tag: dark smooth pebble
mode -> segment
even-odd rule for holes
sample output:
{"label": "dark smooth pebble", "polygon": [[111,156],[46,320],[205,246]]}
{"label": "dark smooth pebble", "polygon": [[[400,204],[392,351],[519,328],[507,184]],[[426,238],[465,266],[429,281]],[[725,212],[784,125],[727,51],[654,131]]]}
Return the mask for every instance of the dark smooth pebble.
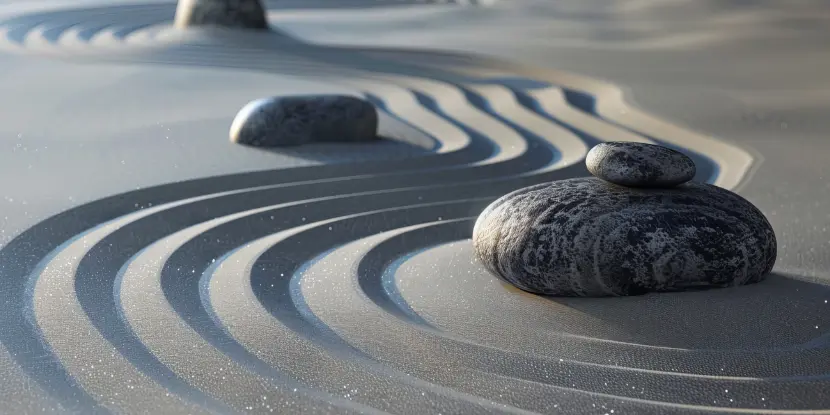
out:
{"label": "dark smooth pebble", "polygon": [[673,187],[691,180],[695,176],[696,170],[694,162],[687,156],[677,151],[662,146],[635,142],[608,142],[599,144],[592,148],[586,156],[586,165],[591,174],[599,178],[615,184],[632,187]]}
{"label": "dark smooth pebble", "polygon": [[294,96],[267,98],[251,102],[238,113],[231,126],[230,137],[233,142],[257,147],[274,147],[293,146],[317,142],[359,142],[377,140],[378,116],[376,108],[369,102],[353,96],[328,95]]}
{"label": "dark smooth pebble", "polygon": [[179,0],[176,12],[175,23],[177,27],[204,26],[217,26],[230,28],[267,29],[268,25],[264,8],[259,0]]}
{"label": "dark smooth pebble", "polygon": [[578,178],[529,187],[504,196],[487,207],[477,220],[473,233],[475,254],[489,271],[522,290],[556,296],[620,296],[656,292],[692,290],[748,284],[760,281],[772,270],[777,255],[776,238],[771,225],[759,210],[737,194],[715,186],[693,182],[670,189],[639,189],[617,186],[595,178]]}

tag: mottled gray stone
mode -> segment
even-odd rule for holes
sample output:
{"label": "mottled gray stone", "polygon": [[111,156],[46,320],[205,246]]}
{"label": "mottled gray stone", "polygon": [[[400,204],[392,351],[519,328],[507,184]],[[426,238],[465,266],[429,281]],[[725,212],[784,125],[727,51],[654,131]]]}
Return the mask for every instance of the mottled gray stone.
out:
{"label": "mottled gray stone", "polygon": [[500,198],[485,209],[476,222],[473,234],[475,253],[489,271],[521,289],[535,293],[563,296],[617,296],[731,286],[759,282],[771,271],[777,256],[776,238],[773,229],[762,213],[745,199],[727,190],[703,183],[691,182],[669,189],[643,189],[622,187],[594,178],[578,178],[524,188]]}
{"label": "mottled gray stone", "polygon": [[259,0],[179,0],[175,18],[175,25],[182,28],[192,26],[217,26],[233,28],[260,29],[267,29],[268,25],[264,9]]}
{"label": "mottled gray stone", "polygon": [[594,176],[612,183],[632,187],[672,187],[686,182],[692,179],[696,172],[695,164],[689,157],[677,151],[657,145],[633,142],[608,142],[599,144],[592,148],[586,156],[586,164],[588,169]]}
{"label": "mottled gray stone", "polygon": [[377,140],[378,116],[376,108],[370,103],[357,97],[337,95],[320,95],[318,96],[294,96],[267,98],[251,102],[239,112],[233,122],[230,133],[231,140],[237,143],[261,147],[271,147],[292,146],[316,142],[356,142]]}

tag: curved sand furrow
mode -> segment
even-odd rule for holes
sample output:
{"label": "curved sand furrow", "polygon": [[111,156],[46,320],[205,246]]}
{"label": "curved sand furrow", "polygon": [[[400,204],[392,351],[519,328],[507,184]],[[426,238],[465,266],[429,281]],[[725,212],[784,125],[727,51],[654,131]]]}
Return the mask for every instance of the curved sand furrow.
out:
{"label": "curved sand furrow", "polygon": [[[457,396],[453,391],[442,391],[434,386],[386,368],[380,364],[342,349],[332,356],[317,344],[285,326],[270,323],[265,310],[257,307],[252,296],[249,303],[239,302],[251,288],[243,274],[227,274],[233,267],[227,266],[263,243],[254,241],[235,255],[229,255],[209,268],[206,272],[219,274],[218,283],[222,284],[225,278],[243,278],[230,285],[214,285],[210,292],[221,291],[222,295],[216,297],[218,318],[226,317],[223,328],[230,333],[237,333],[239,318],[249,322],[253,319],[261,323],[254,329],[260,344],[245,344],[261,360],[253,364],[260,365],[264,362],[302,382],[327,391],[334,396],[343,396],[354,402],[376,401],[377,394],[398,397],[381,405],[378,409],[398,413],[420,413],[450,408],[461,412],[492,413],[504,413],[508,408],[498,407],[481,398]],[[146,249],[130,264],[121,287],[122,299],[127,317],[135,325],[143,325],[150,343],[154,343],[158,354],[179,358],[182,362],[181,367],[186,370],[188,366],[203,367],[206,363],[213,367],[226,367],[234,360],[250,360],[234,352],[226,340],[212,339],[227,354],[226,363],[203,361],[215,352],[196,353],[195,357],[182,360],[183,355],[193,353],[189,346],[210,347],[199,337],[181,345],[179,340],[190,338],[174,326],[183,324],[177,314],[166,304],[152,302],[148,304],[142,297],[152,297],[163,302],[164,294],[160,275],[165,255],[206,230],[243,216],[263,212],[263,208],[220,218],[185,229],[157,242]],[[226,370],[220,372],[223,381],[244,384],[236,373]],[[153,338],[159,324],[167,328],[165,332],[176,337],[160,341]],[[198,290],[192,300],[200,302]],[[297,227],[287,232],[296,232],[303,227]],[[193,374],[190,379],[199,378],[200,374]],[[342,379],[349,379],[348,385],[343,384]],[[260,376],[268,376],[267,372],[259,372]],[[436,402],[442,402],[440,407],[434,407]],[[242,261],[249,266],[252,261]]]}
{"label": "curved sand furrow", "polygon": [[[144,44],[153,40],[158,31],[166,31],[172,22],[176,8],[175,4],[158,3],[154,4],[111,5],[52,12],[36,13],[13,18],[0,22],[0,26],[13,26],[12,30],[7,31],[8,39],[14,43],[41,51],[58,48],[62,45],[77,46],[84,44],[95,47],[107,47],[126,43]],[[266,1],[266,7],[281,9],[327,7],[336,8],[408,6],[419,3],[436,4],[479,5],[468,0],[448,1],[431,0],[424,2],[417,2],[409,0],[393,1],[384,0],[349,2],[335,2],[323,0],[314,2],[305,1],[292,3],[281,1],[270,4]],[[84,26],[84,29],[74,30],[76,26]],[[93,24],[101,20],[104,24]]]}
{"label": "curved sand furrow", "polygon": [[[89,289],[83,288],[89,285],[97,285],[102,283],[99,278],[89,279],[88,278],[84,280],[90,282],[88,283],[81,281],[76,285],[80,284],[79,291],[89,299],[101,298]],[[107,252],[103,252],[95,255],[90,255],[84,260],[91,264],[100,265],[101,260],[95,259],[103,256],[108,258],[100,258],[110,261],[114,264],[118,264],[118,261],[112,261],[112,259],[107,257]],[[112,326],[112,322],[108,323],[105,322],[97,324],[103,327]],[[100,309],[100,303],[95,306],[87,306],[88,309]],[[98,244],[105,248],[108,246],[112,246],[112,242],[108,243]],[[124,247],[124,243],[120,243],[115,246]],[[109,314],[98,314],[101,315],[111,315]],[[85,275],[87,274],[81,273],[79,275]],[[125,254],[121,254],[122,258]],[[108,285],[104,282],[104,286]]]}
{"label": "curved sand furrow", "polygon": [[[227,345],[222,351],[218,350],[189,326],[206,323],[191,318],[186,322],[168,304],[162,287],[161,272],[171,251],[180,243],[198,235],[205,229],[253,212],[244,212],[209,221],[180,231],[159,240],[139,252],[122,269],[115,293],[119,300],[124,317],[144,345],[166,366],[191,385],[241,412],[299,411],[307,407],[329,406],[336,412],[349,411],[364,413],[373,413],[370,408],[354,404],[349,400],[303,388],[296,380],[284,377],[277,371],[264,365],[241,350],[229,353]],[[316,402],[303,401],[310,397],[316,398]],[[178,269],[179,274],[187,274],[188,270]]]}
{"label": "curved sand furrow", "polygon": [[[769,379],[710,377],[697,377],[690,374],[630,369],[620,365],[587,365],[580,362],[551,359],[552,365],[539,358],[539,350],[532,350],[527,357],[510,357],[514,353],[524,354],[519,351],[493,357],[491,361],[501,361],[508,372],[502,374],[542,383],[550,383],[564,387],[575,379],[580,379],[580,389],[611,395],[642,399],[656,392],[654,400],[660,400],[658,395],[681,396],[684,389],[699,391],[701,396],[718,396],[722,390],[731,390],[735,397],[732,406],[744,404],[761,405],[757,409],[766,408],[766,402],[742,402],[742,397],[763,396],[774,403],[787,400],[790,408],[799,403],[807,409],[822,408],[827,402],[818,402],[815,397],[827,386],[826,376],[814,378],[807,384],[804,379]],[[477,359],[484,359],[492,349],[483,349],[467,344],[452,353],[451,341],[424,352],[447,364],[465,362],[465,353],[475,355]],[[348,309],[343,303],[332,307],[341,322],[353,318],[367,324],[370,320],[382,326],[373,328],[385,333],[398,333],[406,329],[389,321],[369,319],[355,310],[357,304]],[[422,344],[438,341],[425,331],[423,336],[400,334]],[[494,350],[503,350],[507,343],[499,342],[503,337],[495,336]],[[345,331],[366,327],[353,323],[342,323]],[[360,268],[352,265],[353,278],[366,278],[367,274],[353,272]],[[342,252],[332,252],[331,256],[342,263],[344,257]],[[447,227],[469,227],[470,223],[447,224]],[[696,397],[689,401],[676,403],[691,405],[698,404]],[[432,234],[441,234],[442,230],[435,226]],[[410,333],[416,333],[416,327],[407,327]],[[480,343],[493,336],[473,340]],[[446,271],[441,273],[441,280],[446,280]],[[387,215],[384,222],[394,222]],[[344,224],[340,227],[353,228],[357,227]],[[488,273],[484,278],[495,281]],[[455,292],[468,290],[457,287]],[[636,386],[634,396],[630,386]],[[499,316],[498,312],[484,315]],[[349,335],[360,337],[356,331]],[[382,360],[392,359],[384,354]],[[417,244],[411,249],[421,249]],[[310,306],[314,307],[311,300],[307,299]],[[329,281],[337,276],[329,275]],[[487,301],[499,301],[490,297]],[[442,352],[451,354],[443,357]],[[360,245],[362,250],[368,244]],[[466,279],[464,285],[470,285]],[[333,327],[340,334],[345,335]]]}
{"label": "curved sand furrow", "polygon": [[[493,143],[500,151],[495,154],[492,162],[496,162],[514,159],[528,151],[528,142],[518,133],[497,119],[469,104],[468,99],[461,90],[452,85],[438,81],[420,78],[393,79],[399,83],[418,91],[423,95],[436,102],[437,110],[443,113],[472,130],[482,137],[499,137],[498,141]],[[383,76],[376,76],[377,79],[388,80]]]}
{"label": "curved sand furrow", "polygon": [[[155,7],[144,10],[135,10],[130,13],[131,18],[123,23],[114,24],[111,11],[107,9],[93,9],[88,12],[78,16],[61,15],[37,26],[29,28],[21,43],[34,50],[59,52],[63,47],[85,45],[89,47],[108,43],[115,43],[125,39],[131,32],[138,32],[147,27],[165,22],[169,16],[169,10],[165,7]],[[127,28],[131,28],[129,32],[123,32]]]}
{"label": "curved sand furrow", "polygon": [[[581,390],[591,399],[610,398],[609,407],[626,403],[638,405],[636,413],[654,413],[671,408],[675,410],[695,410],[703,413],[724,412],[765,413],[765,401],[742,402],[737,398],[720,408],[699,402],[662,402],[658,399],[648,400],[650,394],[657,391],[668,393],[667,388],[694,388],[703,396],[719,396],[724,387],[748,390],[734,393],[736,397],[757,396],[758,390],[752,390],[751,379],[744,382],[714,381],[707,379],[696,382],[685,379],[654,379],[647,383],[641,373],[626,373],[622,379],[614,379],[614,366],[600,371],[601,375],[585,373],[592,368],[576,366],[565,361],[547,363],[531,358],[467,344],[462,347],[446,333],[439,334],[398,321],[371,303],[358,288],[356,271],[361,258],[385,239],[410,229],[403,226],[397,230],[368,237],[348,244],[331,252],[305,269],[301,283],[304,301],[315,315],[352,345],[409,373],[418,374],[435,383],[452,382],[474,383],[480,390],[484,389],[490,371],[497,370],[501,376],[495,375],[490,382],[504,382],[507,378],[512,386],[524,393],[554,394],[561,391],[576,393],[575,389]],[[780,402],[783,397],[801,396],[803,384],[796,383],[775,385],[774,391],[762,391],[774,402]],[[429,365],[442,365],[454,375],[453,379],[441,379]],[[381,344],[359,333],[368,331],[386,333]],[[476,370],[475,382],[462,382],[465,370]],[[442,227],[468,226],[473,217],[466,222],[452,222]],[[817,385],[817,389],[803,394],[807,397],[815,397],[821,387]],[[310,240],[320,240],[318,235],[308,235]],[[372,220],[367,220],[360,226],[371,226]],[[342,271],[344,264],[349,264],[347,274]],[[787,389],[780,397],[775,391]],[[579,401],[577,397],[568,397],[571,402]],[[528,405],[540,400],[528,399]],[[407,212],[411,215],[420,216],[418,212]],[[455,216],[448,211],[450,221]],[[524,358],[534,361],[521,363]],[[436,227],[433,234],[442,231]],[[408,223],[412,219],[400,219]],[[343,223],[342,227],[354,227]]]}
{"label": "curved sand furrow", "polygon": [[[784,315],[795,297],[821,304],[830,289],[811,292],[805,297],[803,283],[775,273],[768,283],[780,294],[780,298],[770,299],[765,291],[770,287],[758,286],[723,291],[675,294],[653,298],[631,298],[614,304],[588,299],[549,299],[527,295],[512,289],[491,278],[488,272],[477,266],[469,267],[465,284],[475,285],[478,289],[451,296],[459,306],[506,317],[487,328],[505,332],[494,340],[506,349],[526,350],[536,355],[574,359],[593,364],[611,364],[654,371],[669,368],[679,376],[762,378],[772,378],[778,381],[802,381],[822,379],[830,368],[818,362],[826,356],[828,350],[804,349],[802,345],[808,337],[795,337],[788,341],[792,347],[780,347],[781,339],[763,348],[773,338],[770,333],[789,334],[786,326],[795,325],[806,319],[820,325],[825,317],[820,309],[804,314],[783,317],[781,322],[758,321],[750,316],[742,316],[716,330],[708,329],[705,322],[753,304]],[[434,317],[430,321],[451,331],[457,329],[476,334],[476,317],[441,308],[439,299],[428,299],[416,285],[406,284],[407,289],[405,297],[415,309]],[[627,310],[636,308],[650,310],[640,319],[649,321],[651,314],[665,320],[670,316],[673,321],[651,321],[643,324],[654,329],[643,333],[639,338],[624,330],[620,331],[592,316],[631,315]],[[461,262],[470,251],[469,242],[465,241],[457,248],[424,253],[413,259],[420,264],[418,268],[409,268],[405,262],[398,283],[422,272],[427,263],[426,258],[445,258],[449,255]],[[522,334],[521,338],[534,338],[531,342],[515,341],[522,331],[520,321],[539,318],[552,322],[531,333]],[[711,310],[701,310],[707,316],[683,314],[671,311],[697,302],[706,297],[712,304]],[[432,271],[437,275],[441,275],[459,264],[445,260]],[[458,281],[438,279],[430,274],[427,280],[448,283],[441,293],[448,292]],[[753,335],[748,338],[733,339],[732,334],[741,326]],[[666,339],[674,339],[674,346],[658,345]],[[468,292],[489,293],[479,297],[468,295]],[[591,337],[598,332],[604,333],[605,338]],[[654,343],[637,343],[650,338]]]}
{"label": "curved sand furrow", "polygon": [[560,156],[556,162],[559,165],[565,166],[581,162],[589,149],[585,142],[568,130],[521,105],[517,98],[515,91],[501,85],[494,85],[464,84],[467,90],[478,95],[477,100],[484,109],[490,111],[504,122],[515,128],[523,130],[538,137],[548,137],[547,141],[557,149]]}
{"label": "curved sand furrow", "polygon": [[344,80],[338,83],[355,87],[365,94],[377,99],[382,102],[382,109],[426,133],[440,143],[440,147],[435,150],[436,153],[451,153],[462,149],[471,145],[471,137],[451,123],[421,105],[412,91],[391,83],[371,82],[361,82],[354,80]]}
{"label": "curved sand furrow", "polygon": [[[74,276],[87,248],[95,245],[123,224],[116,222],[103,225],[73,239],[53,253],[32,277],[34,281],[32,308],[33,317],[44,339],[51,347],[51,351],[77,382],[103,407],[116,412],[135,412],[145,410],[164,412],[204,412],[196,402],[183,402],[180,397],[167,392],[171,390],[186,396],[193,394],[173,379],[164,386],[155,383],[118,353],[117,349],[97,332],[89,321],[76,296],[74,288]],[[125,217],[121,222],[128,222],[154,212],[150,210]],[[200,404],[209,403],[202,399],[197,399]],[[119,400],[112,398],[121,395]]]}
{"label": "curved sand furrow", "polygon": [[[48,12],[31,15],[25,15],[0,21],[1,36],[5,41],[0,44],[29,48],[33,51],[58,52],[66,40],[68,34],[76,34],[75,38],[68,42],[77,46],[81,44],[89,45],[93,38],[104,31],[112,33],[119,31],[117,27],[126,25],[137,30],[150,25],[162,23],[170,19],[175,6],[160,4],[154,5],[145,5],[99,7],[66,11]],[[112,36],[113,41],[124,37]]]}
{"label": "curved sand furrow", "polygon": [[[713,172],[706,179],[715,180],[717,185],[728,188],[737,186],[750,169],[753,159],[750,154],[736,147],[700,134],[692,133],[660,120],[626,104],[623,98],[622,90],[610,84],[556,71],[541,71],[507,64],[517,73],[538,74],[547,82],[590,94],[589,98],[595,100],[593,106],[600,116],[627,128],[642,132],[646,137],[654,137],[667,144],[685,148],[702,155],[697,161],[715,160],[718,164],[718,169],[727,169],[722,172]],[[125,10],[136,10],[124,6],[112,9],[113,20],[124,19],[127,14]],[[164,5],[148,5],[146,10],[159,15],[155,20],[161,19],[165,12]],[[105,38],[118,40],[119,36],[104,35]],[[55,18],[48,13],[46,19]],[[144,26],[142,21],[140,24],[131,26]],[[246,60],[247,65],[252,62]],[[216,61],[209,64],[216,65]]]}
{"label": "curved sand furrow", "polygon": [[[405,287],[400,299],[420,315],[429,316],[429,322],[438,324],[438,330],[449,333],[471,333],[470,341],[476,344],[486,344],[498,349],[559,360],[564,371],[569,364],[613,372],[624,370],[691,380],[686,386],[693,389],[694,377],[713,383],[728,382],[751,384],[766,383],[768,387],[781,389],[782,396],[814,396],[815,390],[805,392],[802,382],[817,381],[815,387],[823,388],[827,375],[800,376],[777,376],[761,375],[745,369],[742,374],[732,374],[750,360],[748,355],[741,359],[737,354],[752,354],[751,364],[764,369],[771,360],[780,375],[787,371],[777,359],[770,359],[762,349],[747,353],[742,350],[713,351],[663,348],[575,335],[567,332],[592,325],[591,319],[561,308],[550,308],[552,300],[523,293],[507,286],[478,266],[460,275],[454,275],[460,264],[465,263],[471,254],[468,248],[469,241],[464,241],[464,250],[445,248],[426,250],[429,246],[466,238],[456,236],[467,232],[468,222],[433,225],[448,227],[445,231],[423,229],[395,236],[377,245],[363,256],[355,274],[364,293],[377,304],[389,312],[388,299],[378,300],[379,282],[389,266],[398,262],[398,256],[407,255],[408,260],[394,266],[399,273],[394,284]],[[551,323],[531,331],[525,329],[524,322],[540,319]],[[602,300],[584,299],[565,299],[560,301],[573,304],[586,303],[604,304]],[[813,355],[796,370],[804,371],[808,363],[822,358]],[[733,299],[734,307],[743,306],[746,295]],[[577,375],[569,369],[568,374],[581,378],[604,378],[600,376]],[[781,386],[789,381],[798,389],[790,390]],[[722,385],[727,389],[739,391],[741,386]],[[655,302],[646,298],[631,298],[637,302]],[[419,262],[419,267],[414,269],[407,264],[412,261]],[[667,306],[678,306],[668,297]],[[667,312],[654,312],[660,316],[672,315]],[[483,320],[482,316],[505,316]],[[441,295],[424,295],[437,290]],[[775,393],[765,392],[764,396],[771,398]],[[464,310],[477,310],[474,316]],[[656,367],[673,368],[670,372]],[[711,375],[702,374],[698,371],[710,371]],[[418,252],[413,259],[408,252]],[[752,395],[738,392],[738,396]],[[720,297],[730,297],[729,292]]]}
{"label": "curved sand furrow", "polygon": [[[698,166],[697,180],[708,182],[730,189],[739,185],[753,165],[753,156],[746,151],[729,143],[689,131],[677,134],[678,127],[656,118],[628,104],[621,89],[611,84],[561,72],[525,68],[485,59],[480,64],[493,67],[478,68],[452,64],[455,70],[474,81],[500,85],[515,84],[516,79],[535,85],[531,88],[513,87],[520,102],[542,115],[556,120],[579,135],[584,141],[594,144],[603,141],[629,141],[661,144],[686,152]],[[626,114],[634,114],[636,122],[620,121],[620,117]],[[371,53],[376,57],[388,52],[384,51]],[[722,171],[725,164],[731,165],[726,171]],[[711,146],[713,141],[719,141],[717,146]],[[390,55],[400,56],[391,50]]]}
{"label": "curved sand furrow", "polygon": [[[191,313],[182,313],[182,315],[187,315],[192,316],[195,314]],[[179,292],[176,290],[171,290],[174,292]],[[181,280],[180,278],[177,280]],[[148,320],[144,320],[142,321],[146,321]],[[138,320],[141,321],[141,319]],[[420,197],[419,198],[420,200]],[[180,270],[180,267],[179,268]]]}
{"label": "curved sand furrow", "polygon": [[[347,218],[338,218],[298,227],[288,231],[263,238],[233,252],[223,259],[220,265],[212,272],[209,291],[210,301],[220,320],[238,338],[250,348],[264,355],[275,364],[297,366],[309,365],[308,360],[316,360],[312,358],[287,362],[280,351],[269,350],[274,338],[282,338],[290,334],[297,336],[295,332],[288,330],[281,325],[272,323],[267,310],[259,306],[247,277],[255,266],[254,259],[264,250],[285,238],[290,237],[313,227],[324,227],[331,223],[335,223]],[[364,355],[354,356],[347,355],[341,358],[367,365]],[[251,314],[261,317],[256,319],[260,325],[239,324],[250,318]],[[240,309],[240,302],[231,300],[238,297],[247,298]],[[291,346],[292,354],[297,352],[296,346]],[[486,393],[479,396],[494,396]],[[305,375],[313,377],[313,372]],[[386,367],[386,371],[395,371]],[[441,205],[431,205],[436,208]],[[349,363],[343,362],[341,366]],[[345,350],[340,348],[341,353]]]}
{"label": "curved sand furrow", "polygon": [[659,139],[661,142],[690,150],[713,160],[717,163],[718,170],[714,182],[718,186],[730,189],[738,186],[749,172],[754,160],[750,153],[730,143],[685,129],[649,114],[626,102],[624,91],[613,84],[559,71],[549,70],[544,71],[522,68],[511,68],[518,72],[527,74],[557,85],[579,91],[583,91],[591,96],[595,113],[601,117],[631,129]]}
{"label": "curved sand furrow", "polygon": [[[296,219],[305,211],[300,221],[313,220],[314,211],[329,214],[336,211],[353,210],[357,212],[380,203],[395,206],[405,202],[416,203],[434,198],[445,198],[450,194],[455,196],[476,191],[473,186],[461,184],[427,187],[418,187],[411,189],[393,189],[368,196],[355,195],[345,200],[353,199],[352,203],[346,203],[342,200],[332,200],[327,197],[319,203],[311,200],[298,206],[291,206],[297,213],[283,209],[262,213],[271,217],[271,227],[275,224],[274,217]],[[175,272],[182,267],[175,265],[180,261],[182,266],[190,266],[195,258],[200,258],[204,267],[208,267],[210,261],[224,252],[220,251],[213,251],[213,247],[204,244],[213,245],[214,236],[207,236],[200,240],[194,240],[190,250],[183,248],[179,254],[168,262],[166,269],[170,271],[171,276],[169,280],[177,286],[169,289],[168,298],[175,302],[170,296],[175,296],[179,293],[196,290],[186,288],[187,284],[195,288],[195,281],[191,278],[183,278]],[[331,186],[322,187],[307,184],[300,189],[289,189],[260,192],[263,197],[247,198],[245,202],[248,207],[270,200],[301,200],[316,193],[322,195],[340,192]],[[278,231],[262,224],[262,218],[256,218],[250,223],[235,223],[225,229],[216,230],[216,241],[220,242],[219,235],[224,246],[241,243],[250,238],[251,232],[257,233]],[[176,305],[181,315],[193,316],[199,314],[197,310],[190,309],[186,306],[182,309]],[[490,190],[496,192],[510,188],[509,184],[503,183]],[[410,178],[404,177],[393,181],[399,185],[404,184]],[[181,220],[168,218],[158,223],[170,224]],[[153,225],[143,224],[144,232],[153,232]],[[348,183],[353,190],[358,188],[357,183],[353,180]],[[284,220],[276,222],[276,226],[289,226]],[[326,208],[315,206],[324,202],[332,207]],[[233,235],[240,229],[246,233],[238,237]],[[229,198],[228,202],[239,203],[238,199]],[[509,171],[502,169],[501,174]],[[186,220],[195,220],[191,216]]]}
{"label": "curved sand furrow", "polygon": [[[712,153],[705,141],[709,139],[703,136],[704,142],[693,142],[691,146],[683,147],[678,140],[657,140],[646,132],[639,130],[631,124],[623,124],[598,116],[596,112],[597,102],[603,99],[602,95],[594,95],[586,90],[576,89],[563,89],[563,85],[555,83],[551,84],[551,79],[545,78],[532,79],[517,77],[513,73],[490,70],[459,68],[459,70],[474,79],[504,84],[504,78],[510,79],[512,84],[519,80],[535,85],[531,88],[523,88],[516,91],[519,101],[525,105],[561,123],[567,128],[572,130],[585,141],[594,144],[604,141],[625,141],[661,144],[687,153],[694,161],[698,168],[695,180],[712,183],[716,180],[723,180],[719,174],[720,166],[707,154]],[[654,132],[653,128],[646,126],[645,131]],[[737,152],[747,155],[743,150],[735,148]],[[620,113],[627,113],[627,109],[619,109]],[[747,172],[750,165],[746,165],[743,171]],[[733,187],[739,182],[733,182]],[[698,136],[692,137],[697,140]]]}

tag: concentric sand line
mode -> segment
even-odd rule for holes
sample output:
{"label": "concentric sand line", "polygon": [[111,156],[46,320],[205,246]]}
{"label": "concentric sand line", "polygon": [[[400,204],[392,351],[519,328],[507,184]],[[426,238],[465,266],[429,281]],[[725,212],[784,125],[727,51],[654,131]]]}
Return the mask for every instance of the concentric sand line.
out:
{"label": "concentric sand line", "polygon": [[[90,259],[96,257],[96,255],[91,255],[87,254],[87,262],[93,263],[99,266],[101,261]],[[107,247],[113,245],[112,243],[108,244],[107,243],[103,243],[98,245],[99,246]],[[95,307],[88,307],[89,309],[93,309],[100,310],[100,303]],[[95,285],[99,285],[101,283],[100,279],[96,279],[94,282]],[[107,324],[99,324],[99,326],[111,326],[115,323],[111,323]],[[82,288],[79,288],[79,292],[86,292],[88,291]],[[103,313],[105,314],[100,315],[113,315],[111,314]],[[123,244],[115,244],[118,245],[123,246]],[[93,297],[101,298],[97,296],[93,296]]]}

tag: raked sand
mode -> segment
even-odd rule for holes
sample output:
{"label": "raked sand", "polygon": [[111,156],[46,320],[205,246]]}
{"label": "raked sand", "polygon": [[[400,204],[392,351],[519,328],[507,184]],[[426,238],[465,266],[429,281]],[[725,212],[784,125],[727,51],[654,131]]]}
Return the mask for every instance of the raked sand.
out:
{"label": "raked sand", "polygon": [[[0,1],[0,393],[1,413],[631,413],[830,413],[830,291],[828,157],[830,153],[830,11],[822,1],[633,0],[371,1],[268,1],[272,34],[249,34],[215,30],[172,30],[173,1],[4,1]],[[476,215],[492,200],[519,187],[587,174],[582,159],[593,144],[612,140],[655,142],[683,150],[697,162],[698,179],[740,192],[767,214],[779,238],[779,257],[774,274],[761,284],[733,289],[612,299],[561,299],[532,296],[500,283],[473,260],[469,238]],[[266,152],[230,144],[227,131],[237,110],[250,100],[270,95],[333,92],[369,97],[380,109],[383,142],[357,145],[321,145]]]}

